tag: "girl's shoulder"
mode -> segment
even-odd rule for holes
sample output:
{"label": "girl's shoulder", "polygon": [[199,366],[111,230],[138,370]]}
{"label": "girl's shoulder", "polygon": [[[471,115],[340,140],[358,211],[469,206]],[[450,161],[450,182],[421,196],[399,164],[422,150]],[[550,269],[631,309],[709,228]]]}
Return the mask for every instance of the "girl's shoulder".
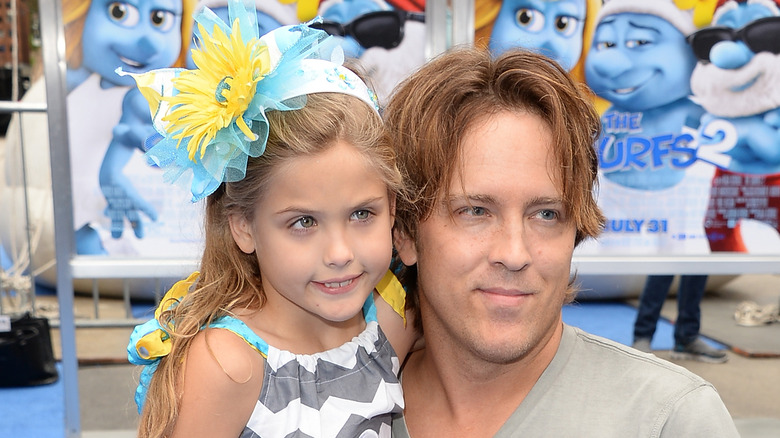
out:
{"label": "girl's shoulder", "polygon": [[249,329],[250,337],[241,332],[221,325],[211,325],[198,332],[193,340],[188,356],[188,361],[209,362],[211,366],[204,368],[213,371],[218,371],[230,380],[237,383],[248,381],[258,368],[262,370],[264,363],[264,353],[258,350],[252,342],[252,337],[260,339]]}
{"label": "girl's shoulder", "polygon": [[[265,363],[264,358],[239,336],[229,330],[208,327],[201,330],[194,336],[182,368],[184,374],[181,407],[176,427],[176,436],[223,436],[227,433],[236,437],[243,429],[250,416],[262,389]],[[214,422],[213,418],[220,418],[220,422]]]}

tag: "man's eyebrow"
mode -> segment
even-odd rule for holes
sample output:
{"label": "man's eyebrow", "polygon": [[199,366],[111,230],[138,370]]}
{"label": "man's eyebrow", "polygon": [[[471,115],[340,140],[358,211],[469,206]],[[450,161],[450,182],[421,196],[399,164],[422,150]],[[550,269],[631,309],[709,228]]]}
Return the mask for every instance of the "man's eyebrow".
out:
{"label": "man's eyebrow", "polygon": [[451,193],[444,201],[448,204],[465,200],[472,204],[476,203],[481,204],[496,204],[497,200],[492,196],[484,194],[468,194],[464,193],[454,194]]}
{"label": "man's eyebrow", "polygon": [[563,204],[564,200],[559,197],[537,197],[532,199],[529,205],[536,205],[557,204]]}

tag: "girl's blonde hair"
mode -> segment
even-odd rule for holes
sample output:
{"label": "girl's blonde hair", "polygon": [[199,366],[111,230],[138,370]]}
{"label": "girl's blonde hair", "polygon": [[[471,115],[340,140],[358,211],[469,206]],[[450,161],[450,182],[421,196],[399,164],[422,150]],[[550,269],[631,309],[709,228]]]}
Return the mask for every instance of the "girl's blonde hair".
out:
{"label": "girl's blonde hair", "polygon": [[179,305],[161,315],[160,323],[164,328],[171,322],[175,328],[172,334],[172,351],[162,358],[154,375],[147,394],[139,427],[139,437],[162,437],[170,434],[176,421],[183,382],[182,364],[186,357],[193,338],[200,328],[218,317],[230,314],[236,309],[257,309],[263,306],[265,297],[261,284],[261,272],[255,255],[242,252],[232,238],[228,218],[233,215],[252,221],[257,203],[269,188],[269,183],[277,166],[293,158],[321,153],[340,141],[346,142],[357,149],[387,185],[389,192],[398,196],[404,193],[401,177],[395,163],[395,155],[378,114],[366,104],[354,97],[338,93],[320,93],[307,96],[307,103],[302,109],[291,111],[272,111],[267,114],[270,132],[265,152],[260,157],[248,159],[246,178],[238,182],[224,183],[212,194],[207,197],[205,217],[205,245],[200,267],[200,275],[192,289]]}

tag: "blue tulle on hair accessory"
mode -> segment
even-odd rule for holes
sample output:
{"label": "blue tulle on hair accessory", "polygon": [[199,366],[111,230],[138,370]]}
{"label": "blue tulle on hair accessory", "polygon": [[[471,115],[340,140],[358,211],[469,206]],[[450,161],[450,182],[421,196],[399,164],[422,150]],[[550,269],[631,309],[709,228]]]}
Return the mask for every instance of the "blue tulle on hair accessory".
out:
{"label": "blue tulle on hair accessory", "polygon": [[305,104],[308,93],[337,92],[352,95],[364,101],[378,111],[376,95],[350,70],[342,66],[344,55],[336,40],[320,30],[312,29],[306,24],[281,27],[260,37],[254,8],[238,0],[230,0],[228,4],[230,27],[206,7],[195,18],[202,36],[199,46],[191,52],[197,68],[193,70],[170,68],[156,70],[141,74],[132,74],[141,92],[149,103],[154,126],[158,134],[147,140],[147,158],[150,163],[166,169],[164,177],[167,182],[179,181],[189,185],[193,202],[202,199],[215,191],[222,182],[238,181],[244,178],[248,157],[258,157],[264,152],[268,134],[267,112],[301,109]]}

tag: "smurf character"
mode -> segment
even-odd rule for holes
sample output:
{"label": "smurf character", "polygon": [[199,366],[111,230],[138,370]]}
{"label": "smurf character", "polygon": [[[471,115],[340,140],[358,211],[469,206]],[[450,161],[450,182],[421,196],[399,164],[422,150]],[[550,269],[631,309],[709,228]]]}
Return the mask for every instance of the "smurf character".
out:
{"label": "smurf character", "polygon": [[694,99],[706,109],[699,131],[701,148],[713,152],[700,158],[709,160],[718,167],[714,176],[704,225],[711,251],[776,252],[780,244],[779,225],[780,195],[780,6],[780,2],[768,0],[720,0],[711,25],[691,35],[689,41],[699,60],[691,79]]}
{"label": "smurf character", "polygon": [[[111,234],[114,239],[122,236],[126,221],[130,223],[137,238],[144,238],[144,229],[140,214],[143,213],[153,220],[157,219],[156,209],[136,190],[135,186],[124,172],[124,168],[139,149],[143,150],[145,140],[154,134],[146,102],[137,88],[131,88],[125,96],[122,106],[122,117],[113,130],[113,137],[109,145],[99,172],[100,186],[107,203],[105,213],[111,221]],[[275,1],[258,2],[263,3],[256,11],[257,23],[260,30],[266,32],[273,30],[284,24],[293,24],[296,18],[295,9]],[[220,18],[227,19],[228,13],[226,0],[208,0],[200,2],[197,8],[209,7]],[[195,28],[193,41],[196,45],[200,37],[199,30]],[[195,66],[188,51],[186,61],[188,67]],[[151,68],[166,67],[160,63]],[[136,68],[125,73],[137,72]],[[122,80],[126,81],[128,77],[123,75]],[[122,65],[122,71],[128,66]]]}
{"label": "smurf character", "polygon": [[601,0],[488,0],[476,2],[475,39],[479,45],[487,41],[487,46],[496,56],[512,47],[523,47],[536,50],[555,60],[580,81],[584,80],[583,68],[585,59],[595,27],[597,13],[601,5]]}
{"label": "smurf character", "polygon": [[373,86],[381,104],[388,98],[396,84],[425,62],[425,34],[424,13],[415,5],[408,2],[398,2],[398,8],[383,0],[325,0],[320,5],[319,14],[324,20],[319,23],[312,23],[313,27],[323,30],[338,39],[346,57],[355,60],[364,71]]}
{"label": "smurf character", "polygon": [[704,111],[690,100],[690,75],[697,62],[685,40],[686,36],[695,30],[691,17],[685,12],[678,9],[671,1],[641,2],[637,0],[612,0],[605,4],[600,14],[592,48],[586,61],[586,81],[596,94],[608,100],[612,105],[603,115],[602,120],[605,133],[599,144],[601,168],[607,178],[623,186],[643,190],[658,190],[674,186],[683,179],[685,168],[695,160],[694,151],[687,146],[692,137],[680,135],[685,122],[690,119],[698,119]]}
{"label": "smurf character", "polygon": [[[351,58],[360,58],[370,46],[366,38],[360,38],[360,35],[356,35],[354,21],[365,15],[383,11],[392,11],[391,6],[382,0],[325,0],[319,8],[320,15],[324,20],[322,24],[315,24],[314,26],[324,30],[339,40],[346,57]],[[365,25],[360,28],[373,32],[375,29]],[[363,43],[358,41],[358,37]]]}
{"label": "smurf character", "polygon": [[690,99],[690,75],[696,65],[696,59],[685,38],[696,30],[693,19],[693,11],[680,9],[670,0],[647,1],[641,0],[612,0],[604,3],[598,15],[595,34],[585,62],[586,82],[598,96],[607,100],[611,105],[602,115],[603,132],[598,144],[601,185],[599,202],[608,217],[607,227],[600,243],[604,249],[609,248],[619,252],[650,253],[667,250],[703,251],[707,248],[699,220],[704,215],[707,182],[712,169],[702,168],[703,176],[690,170],[696,161],[695,138],[687,124],[696,125],[704,111]]}
{"label": "smurf character", "polygon": [[153,220],[157,220],[158,208],[144,198],[135,186],[138,176],[129,177],[124,170],[134,151],[142,148],[145,135],[151,132],[151,118],[143,109],[144,100],[137,91],[132,91],[133,79],[119,75],[117,69],[129,72],[140,72],[150,68],[184,66],[192,27],[191,16],[195,6],[195,0],[147,0],[136,2],[94,0],[90,1],[66,1],[64,7],[66,24],[68,67],[66,79],[69,91],[68,102],[74,217],[77,253],[83,254],[133,253],[127,241],[111,242],[109,235],[116,239],[122,236],[125,220],[129,221],[138,240],[146,235],[142,214]]}

